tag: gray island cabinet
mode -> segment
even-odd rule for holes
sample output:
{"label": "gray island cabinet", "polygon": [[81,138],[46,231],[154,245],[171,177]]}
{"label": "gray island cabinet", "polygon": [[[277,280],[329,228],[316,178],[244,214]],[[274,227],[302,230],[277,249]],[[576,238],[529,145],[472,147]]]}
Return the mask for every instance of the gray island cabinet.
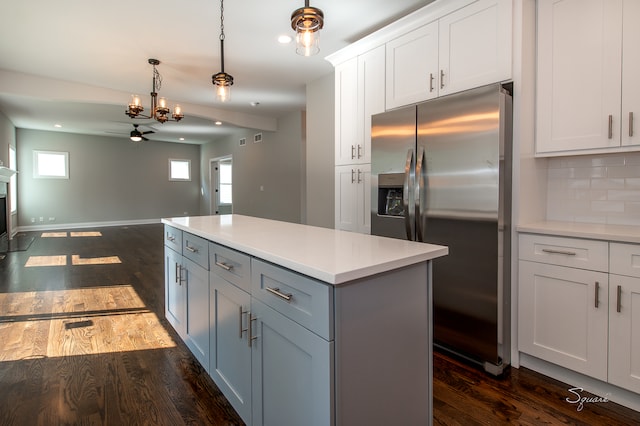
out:
{"label": "gray island cabinet", "polygon": [[432,423],[432,384],[431,259],[448,254],[446,247],[237,215],[223,215],[164,219],[166,317],[247,425],[428,425]]}

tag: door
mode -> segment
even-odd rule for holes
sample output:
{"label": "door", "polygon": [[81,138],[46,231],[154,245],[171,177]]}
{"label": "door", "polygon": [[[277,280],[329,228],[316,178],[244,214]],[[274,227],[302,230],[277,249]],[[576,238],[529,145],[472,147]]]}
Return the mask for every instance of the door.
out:
{"label": "door", "polygon": [[186,329],[186,287],[183,285],[182,256],[173,250],[165,246],[165,293],[165,314],[167,319],[181,338],[185,339]]}
{"label": "door", "polygon": [[327,341],[255,299],[252,299],[252,314],[255,318],[251,326],[251,334],[256,337],[252,349],[253,424],[262,425],[295,426],[303,425],[314,426],[332,426],[333,412],[332,398],[333,380],[332,362],[333,356],[333,343]]}
{"label": "door", "polygon": [[418,126],[416,181],[418,186],[415,205],[419,206],[417,225],[418,241],[449,246],[449,255],[433,261],[434,341],[469,355],[495,364],[499,364],[498,341],[498,296],[500,281],[503,277],[500,248],[503,243],[499,231],[500,177],[506,173],[503,165],[505,140],[501,141],[502,121],[506,119],[502,101],[507,97],[497,84],[445,97],[418,105]]}
{"label": "door", "polygon": [[210,363],[210,374],[214,381],[246,424],[251,424],[251,348],[248,341],[248,319],[250,304],[250,295],[212,272],[210,277],[211,281],[210,306],[210,338],[211,342]]}
{"label": "door", "polygon": [[610,275],[610,282],[609,309],[610,314],[609,325],[609,372],[608,381],[613,384],[640,394],[640,329],[638,325],[640,321],[640,278],[622,276],[618,275]]}
{"label": "door", "polygon": [[[410,207],[413,203],[413,194],[410,190],[413,186],[413,171],[415,166],[416,122],[416,106],[409,107],[374,115],[372,119],[372,152],[371,175],[371,234],[413,240],[415,236],[415,230],[412,220],[414,212]],[[401,207],[400,211],[387,208],[387,197],[391,200],[395,198],[399,199]]]}
{"label": "door", "polygon": [[606,273],[526,261],[519,261],[519,350],[547,361],[593,377],[607,382],[608,322],[608,277]]}
{"label": "door", "polygon": [[230,214],[233,212],[232,203],[232,157],[224,157],[210,160],[210,180],[209,184],[210,190],[210,215],[225,214]]}

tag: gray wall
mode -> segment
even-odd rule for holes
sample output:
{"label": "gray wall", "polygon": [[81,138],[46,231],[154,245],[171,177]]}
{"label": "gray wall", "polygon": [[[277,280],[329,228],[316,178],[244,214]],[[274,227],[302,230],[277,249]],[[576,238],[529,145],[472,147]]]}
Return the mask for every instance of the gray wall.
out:
{"label": "gray wall", "polygon": [[[298,223],[302,221],[302,197],[305,168],[302,154],[304,150],[303,113],[294,112],[278,119],[278,129],[275,133],[262,131],[262,143],[253,143],[254,135],[260,131],[248,129],[238,129],[237,133],[229,137],[225,137],[201,146],[200,156],[202,173],[201,182],[203,190],[199,212],[204,215],[209,214],[210,197],[209,178],[209,160],[231,155],[233,159],[233,213]],[[238,141],[242,138],[246,138],[246,145],[240,146]]]}
{"label": "gray wall", "polygon": [[[18,183],[19,187],[18,220],[20,227],[39,226],[55,226],[87,223],[150,220],[173,216],[194,215],[199,212],[199,184],[198,179],[200,175],[199,146],[193,145],[148,141],[141,144],[134,144],[126,138],[117,138],[21,129],[17,129]],[[69,179],[33,179],[33,150],[65,151],[69,153]],[[169,182],[168,177],[168,158],[190,159],[192,180],[188,182]],[[30,218],[35,218],[36,222],[32,223]]]}
{"label": "gray wall", "polygon": [[334,74],[332,73],[307,85],[307,116],[306,127],[307,131],[306,162],[307,166],[306,181],[306,223],[310,225],[334,228],[334,214],[335,197],[334,178],[335,150],[334,146],[335,108]]}

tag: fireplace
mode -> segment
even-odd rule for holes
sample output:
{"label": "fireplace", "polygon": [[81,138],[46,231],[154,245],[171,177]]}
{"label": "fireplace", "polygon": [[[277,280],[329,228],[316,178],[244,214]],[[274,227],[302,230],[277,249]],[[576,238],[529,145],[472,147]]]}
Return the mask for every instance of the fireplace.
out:
{"label": "fireplace", "polygon": [[0,239],[6,239],[8,235],[8,231],[7,208],[7,198],[4,194],[0,194]]}

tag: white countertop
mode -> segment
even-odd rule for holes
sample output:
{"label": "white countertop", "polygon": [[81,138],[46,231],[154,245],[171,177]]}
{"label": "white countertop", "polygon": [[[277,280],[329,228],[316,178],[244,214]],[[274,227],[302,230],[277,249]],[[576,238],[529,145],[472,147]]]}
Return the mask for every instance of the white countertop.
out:
{"label": "white countertop", "polygon": [[238,215],[218,215],[213,216],[184,217],[161,219],[163,223],[223,245],[262,259],[331,284],[338,284],[447,255],[448,247],[408,241],[298,224]]}
{"label": "white countertop", "polygon": [[619,242],[636,243],[640,243],[640,227],[627,225],[616,225],[598,224],[552,221],[542,221],[534,223],[523,225],[517,227],[518,232],[522,232],[551,235],[593,239]]}

